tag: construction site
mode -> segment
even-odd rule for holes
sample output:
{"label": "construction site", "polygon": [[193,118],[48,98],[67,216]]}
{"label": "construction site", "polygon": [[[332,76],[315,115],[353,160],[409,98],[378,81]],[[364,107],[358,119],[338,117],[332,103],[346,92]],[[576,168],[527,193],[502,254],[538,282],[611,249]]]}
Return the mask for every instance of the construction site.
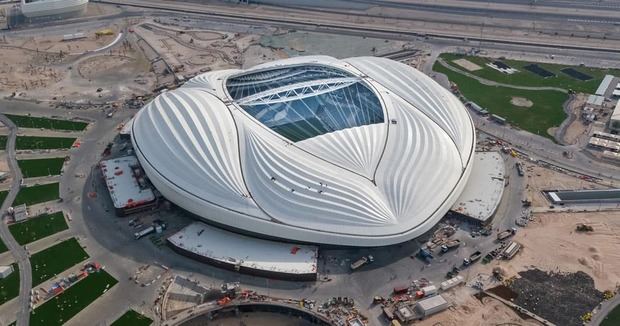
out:
{"label": "construction site", "polygon": [[[157,325],[426,325],[430,326],[519,325],[599,325],[620,298],[620,203],[617,196],[620,179],[618,121],[620,83],[617,58],[603,49],[616,47],[617,26],[603,33],[608,39],[598,39],[599,23],[587,35],[569,36],[558,21],[540,18],[545,27],[523,27],[521,5],[514,1],[486,4],[503,13],[488,26],[461,25],[476,15],[446,24],[442,32],[451,31],[459,35],[450,38],[428,30],[440,22],[412,23],[406,16],[414,3],[367,2],[320,4],[315,17],[307,16],[308,4],[272,5],[157,1],[153,3],[136,0],[125,2],[91,2],[73,18],[13,19],[17,4],[0,3],[0,24],[8,26],[0,34],[0,119],[0,202],[5,200],[0,262],[0,324],[86,324],[93,321],[110,324],[129,309]],[[249,68],[272,61],[308,55],[326,55],[338,58],[373,56],[391,59],[420,70],[462,100],[475,127],[473,182],[469,183],[446,215],[425,234],[400,244],[371,247],[343,247],[265,239],[204,223],[163,196],[149,180],[131,141],[133,116],[155,98],[183,86],[188,80],[205,73]],[[436,4],[413,1],[427,9],[482,11],[443,0]],[[581,6],[578,13],[562,13],[563,22],[591,18]],[[485,34],[516,37],[514,43],[487,40]],[[560,46],[518,43],[536,39],[567,43]],[[507,22],[515,22],[515,33],[501,32]],[[5,233],[15,238],[15,245],[7,245]],[[404,124],[393,119],[389,127],[397,129]],[[578,41],[597,50],[577,48]],[[602,1],[598,12],[614,2]],[[76,306],[68,297],[81,296]]]}

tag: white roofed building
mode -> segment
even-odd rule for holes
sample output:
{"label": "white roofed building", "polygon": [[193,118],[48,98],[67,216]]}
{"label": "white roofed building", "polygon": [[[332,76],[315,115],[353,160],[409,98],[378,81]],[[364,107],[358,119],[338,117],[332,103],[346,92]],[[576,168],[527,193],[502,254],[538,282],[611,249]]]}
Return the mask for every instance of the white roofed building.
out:
{"label": "white roofed building", "polygon": [[201,218],[233,230],[277,239],[348,246],[380,246],[398,243],[417,237],[432,228],[453,205],[461,193],[471,171],[475,145],[474,125],[463,104],[448,91],[414,68],[388,59],[372,57],[337,59],[326,56],[306,56],[265,63],[247,70],[227,70],[208,72],[189,80],[183,87],[163,93],[145,106],[135,117],[131,127],[133,147],[150,181],[170,201]]}

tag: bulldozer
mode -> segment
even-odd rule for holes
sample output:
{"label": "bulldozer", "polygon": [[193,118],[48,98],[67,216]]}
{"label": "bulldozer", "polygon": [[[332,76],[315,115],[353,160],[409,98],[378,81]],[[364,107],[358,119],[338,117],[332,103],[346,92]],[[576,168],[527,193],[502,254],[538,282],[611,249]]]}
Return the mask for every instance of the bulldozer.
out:
{"label": "bulldozer", "polygon": [[594,231],[593,227],[589,225],[582,223],[578,223],[576,227],[576,231],[581,232],[590,232]]}

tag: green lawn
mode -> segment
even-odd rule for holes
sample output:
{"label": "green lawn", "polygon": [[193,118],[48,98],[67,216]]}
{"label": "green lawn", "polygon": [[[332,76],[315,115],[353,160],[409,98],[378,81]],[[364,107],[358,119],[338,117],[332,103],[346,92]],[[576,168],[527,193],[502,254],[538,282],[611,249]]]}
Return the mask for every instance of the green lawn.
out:
{"label": "green lawn", "polygon": [[24,136],[18,136],[16,139],[16,149],[21,150],[48,149],[67,149],[71,147],[77,138],[53,137]]}
{"label": "green lawn", "polygon": [[59,199],[59,183],[51,183],[48,184],[32,186],[20,189],[12,206],[22,205],[20,204],[32,205],[38,203]]}
{"label": "green lawn", "polygon": [[133,310],[129,310],[110,325],[113,326],[149,326],[153,321],[149,318],[140,314]]}
{"label": "green lawn", "polygon": [[19,269],[17,263],[12,264],[14,270],[9,276],[3,279],[0,279],[0,305],[12,299],[13,298],[18,296],[19,292]]}
{"label": "green lawn", "polygon": [[4,244],[2,240],[0,240],[0,253],[2,253],[8,250],[8,249],[5,244]]}
{"label": "green lawn", "polygon": [[7,136],[3,135],[1,136],[0,137],[0,150],[5,150],[6,148]]}
{"label": "green lawn", "polygon": [[45,176],[52,175],[59,175],[66,158],[62,157],[60,158],[31,159],[27,160],[18,160],[18,164],[24,178]]}
{"label": "green lawn", "polygon": [[114,286],[118,281],[106,272],[103,269],[98,272],[91,274],[69,288],[59,295],[36,308],[30,315],[30,325],[35,326],[40,325],[45,326],[62,325],[73,317],[103,294],[108,289]]}
{"label": "green lawn", "polygon": [[[552,138],[547,132],[549,128],[560,125],[566,116],[561,105],[569,98],[567,94],[557,91],[532,91],[484,85],[473,79],[464,75],[454,72],[442,66],[438,63],[435,63],[433,70],[447,75],[450,80],[458,85],[461,92],[467,99],[475,102],[490,112],[506,118],[508,122],[532,133],[547,137]],[[512,97],[521,97],[526,98],[533,102],[533,106],[529,108],[524,108],[516,106],[510,103]]]}
{"label": "green lawn", "polygon": [[601,323],[600,326],[616,326],[620,325],[620,305],[618,305],[609,313]]}
{"label": "green lawn", "polygon": [[[439,55],[449,64],[466,72],[466,70],[451,61],[457,59],[464,58],[484,68],[476,71],[467,71],[470,73],[477,76],[494,81],[507,84],[523,86],[546,86],[557,87],[567,89],[572,89],[577,92],[589,93],[593,94],[606,74],[620,75],[620,70],[572,66],[556,64],[535,63],[540,67],[555,74],[555,77],[544,78],[523,68],[533,62],[503,59],[499,60],[520,71],[510,75],[505,74],[487,66],[486,63],[490,63],[498,59],[473,56],[468,56],[449,53]],[[581,81],[563,73],[560,69],[571,67],[578,71],[587,74],[593,78],[586,81]]]}
{"label": "green lawn", "polygon": [[40,117],[33,117],[29,116],[15,115],[5,114],[8,118],[14,122],[18,127],[29,128],[40,128],[58,130],[80,131],[85,129],[88,124],[84,122],[72,121],[66,120],[62,120]]}
{"label": "green lawn", "polygon": [[0,191],[0,205],[2,204],[7,196],[9,191],[7,190],[3,191]]}
{"label": "green lawn", "polygon": [[22,245],[41,239],[67,229],[69,228],[65,220],[63,212],[61,211],[50,214],[43,214],[43,215],[31,218],[23,222],[13,224],[9,226],[9,230],[17,242]]}
{"label": "green lawn", "polygon": [[88,254],[83,249],[75,238],[71,238],[34,254],[30,258],[32,273],[32,278],[33,288],[36,286],[62,272],[74,265],[89,258]]}

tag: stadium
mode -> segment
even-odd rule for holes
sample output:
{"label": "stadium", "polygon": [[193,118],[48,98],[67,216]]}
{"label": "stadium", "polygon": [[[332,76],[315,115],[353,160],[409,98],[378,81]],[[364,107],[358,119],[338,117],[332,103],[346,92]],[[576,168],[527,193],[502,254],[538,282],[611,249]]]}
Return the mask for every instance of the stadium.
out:
{"label": "stadium", "polygon": [[373,57],[338,59],[326,56],[306,56],[265,63],[246,70],[225,70],[209,72],[195,77],[177,89],[165,92],[146,105],[134,118],[131,129],[133,147],[149,179],[164,197],[208,223],[234,231],[270,239],[345,246],[381,246],[399,243],[419,236],[433,227],[453,205],[461,193],[471,171],[475,146],[474,125],[464,106],[449,92],[414,68],[388,59]]}

